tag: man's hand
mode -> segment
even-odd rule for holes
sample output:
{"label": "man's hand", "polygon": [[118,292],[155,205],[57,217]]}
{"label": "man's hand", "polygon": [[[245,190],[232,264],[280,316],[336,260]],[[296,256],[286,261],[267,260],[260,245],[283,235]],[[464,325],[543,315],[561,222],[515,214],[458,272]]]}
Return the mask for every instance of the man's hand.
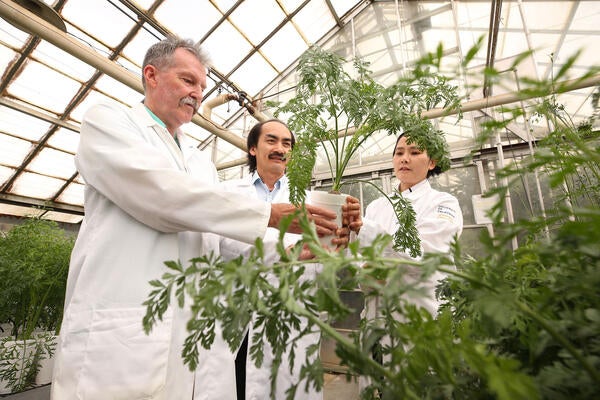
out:
{"label": "man's hand", "polygon": [[346,248],[350,240],[349,235],[350,235],[350,231],[348,227],[343,227],[338,229],[337,229],[335,233],[335,236],[331,241],[334,246],[336,251]]}
{"label": "man's hand", "polygon": [[[315,223],[317,233],[321,236],[334,234],[338,227],[335,221],[337,215],[333,212],[323,208],[310,205],[305,205],[306,212],[309,220]],[[286,216],[293,214],[300,209],[294,205],[281,203],[273,203],[271,206],[271,212],[268,225],[270,227],[279,228],[280,221]],[[287,231],[291,233],[303,233],[296,217],[291,223]]]}
{"label": "man's hand", "polygon": [[343,226],[348,228],[352,231],[358,234],[363,224],[362,219],[362,212],[360,203],[358,199],[351,196],[347,196],[345,205],[342,205],[342,216]]}

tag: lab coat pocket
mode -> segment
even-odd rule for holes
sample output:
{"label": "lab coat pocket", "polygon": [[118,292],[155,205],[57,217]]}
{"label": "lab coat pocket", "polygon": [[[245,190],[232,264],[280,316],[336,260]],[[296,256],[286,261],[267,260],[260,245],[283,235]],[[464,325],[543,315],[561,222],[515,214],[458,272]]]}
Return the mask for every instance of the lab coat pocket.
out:
{"label": "lab coat pocket", "polygon": [[86,359],[83,366],[80,392],[83,398],[97,398],[100,393],[107,398],[130,399],[141,399],[152,398],[164,388],[166,377],[171,321],[167,320],[155,326],[149,336],[143,332],[142,319],[145,313],[145,308],[135,307],[136,308],[102,309],[93,312],[86,350]]}

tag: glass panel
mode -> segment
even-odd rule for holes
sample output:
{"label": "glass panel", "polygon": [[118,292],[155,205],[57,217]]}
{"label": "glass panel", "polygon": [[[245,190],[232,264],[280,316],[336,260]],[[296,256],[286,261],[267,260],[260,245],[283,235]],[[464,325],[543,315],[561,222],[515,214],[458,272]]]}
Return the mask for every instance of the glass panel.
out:
{"label": "glass panel", "polygon": [[307,49],[307,45],[299,34],[297,30],[293,27],[291,23],[287,23],[284,27],[271,38],[268,42],[264,44],[261,50],[267,59],[280,71],[281,71],[288,67],[291,61],[295,60]]}
{"label": "glass panel", "polygon": [[276,77],[277,73],[265,60],[259,53],[256,53],[248,59],[242,66],[231,75],[231,81],[235,83],[246,82],[245,85],[237,85],[243,88],[250,96],[255,97],[264,86]]}
{"label": "glass panel", "polygon": [[328,32],[336,23],[330,12],[328,7],[324,0],[315,0],[308,3],[293,19],[294,23],[296,23],[301,30],[301,34],[308,40],[308,44],[312,44],[318,42],[320,38]]}
{"label": "glass panel", "polygon": [[134,20],[130,19],[131,12],[127,10],[124,6],[118,6],[118,2],[107,2],[103,0],[87,0],[85,1],[66,1],[61,13],[63,17],[70,21],[88,34],[100,40],[109,46],[114,48],[134,25]]}
{"label": "glass panel", "polygon": [[53,111],[57,114],[61,113],[82,85],[79,82],[75,81],[56,71],[36,62],[30,62],[20,75],[10,84],[8,91],[14,96],[42,108]]}
{"label": "glass panel", "polygon": [[100,91],[131,106],[142,101],[144,97],[143,95],[118,81],[107,75],[103,75],[96,83],[96,88]]}
{"label": "glass panel", "polygon": [[[76,57],[49,43],[42,40],[33,53],[33,57],[38,59],[41,63],[49,65],[69,76],[77,79],[81,81],[87,81],[96,70],[92,67]],[[42,85],[45,82],[41,81]]]}
{"label": "glass panel", "polygon": [[71,117],[77,121],[81,121],[85,112],[93,105],[100,103],[116,103],[124,106],[123,104],[119,103],[115,100],[110,98],[99,92],[93,89],[88,95],[71,113]]}
{"label": "glass panel", "polygon": [[36,208],[30,207],[25,207],[7,204],[0,203],[0,214],[29,217],[34,217],[42,215],[44,211]]}
{"label": "glass panel", "polygon": [[29,115],[6,107],[0,106],[0,132],[8,132],[13,134],[16,136],[32,141],[38,141],[49,128],[50,124],[42,120]]}
{"label": "glass panel", "polygon": [[475,224],[475,219],[472,204],[472,195],[476,194],[480,194],[480,188],[478,183],[477,170],[475,166],[466,166],[462,167],[453,168],[440,175],[429,178],[431,185],[434,189],[450,193],[458,199],[463,215],[463,221],[465,225]]}
{"label": "glass panel", "polygon": [[4,20],[5,19],[0,19],[0,35],[1,41],[3,45],[11,46],[15,48],[21,48],[29,36],[28,32],[25,32]]}
{"label": "glass panel", "polygon": [[48,141],[48,145],[72,154],[76,152],[80,137],[78,132],[75,132],[69,129],[64,128],[60,128],[50,137]]}
{"label": "glass panel", "polygon": [[378,198],[382,197],[382,193],[373,186],[374,185],[380,189],[384,191],[383,184],[383,179],[389,179],[389,175],[384,177],[373,178],[368,181],[372,184],[365,183],[361,183],[362,193],[362,198],[360,198],[363,210],[363,215],[367,206],[371,203]]}
{"label": "glass panel", "polygon": [[302,2],[302,0],[282,0],[278,2],[280,2],[288,13],[293,11],[297,9],[297,7],[299,7]]}
{"label": "glass panel", "polygon": [[[4,71],[8,66],[8,65],[14,58],[16,53],[8,48],[3,46],[0,46],[0,70]],[[2,33],[0,30],[0,34]]]}
{"label": "glass panel", "polygon": [[356,3],[357,2],[352,2],[345,0],[331,0],[331,4],[332,4],[338,16],[342,16],[343,15],[351,9]]}
{"label": "glass panel", "polygon": [[71,183],[61,194],[57,199],[57,202],[74,205],[83,206],[84,194],[84,185],[77,183]]}
{"label": "glass panel", "polygon": [[0,164],[10,166],[18,167],[27,155],[32,150],[32,146],[31,142],[3,134],[0,134]]}
{"label": "glass panel", "polygon": [[[261,42],[282,22],[285,17],[280,7],[272,0],[246,0],[230,15],[230,20],[249,40],[255,46]],[[252,18],[248,18],[251,14]]]}
{"label": "glass panel", "polygon": [[469,255],[475,258],[477,258],[485,256],[486,252],[482,247],[480,241],[480,236],[486,228],[472,227],[464,228],[459,240],[460,245],[463,256]]}
{"label": "glass panel", "polygon": [[252,49],[249,43],[243,37],[229,22],[225,21],[203,42],[203,46],[208,53],[212,61],[212,65],[219,71],[226,73],[232,69],[239,61],[239,56],[233,57],[231,53],[247,55]]}
{"label": "glass panel", "polygon": [[52,211],[47,211],[43,214],[43,218],[60,222],[75,224],[81,222],[84,216],[80,215],[75,215],[71,214]]}
{"label": "glass panel", "polygon": [[72,154],[48,148],[41,150],[28,166],[28,171],[38,173],[41,175],[47,175],[67,179],[71,177],[76,172]]}
{"label": "glass panel", "polygon": [[4,166],[0,165],[0,185],[3,185],[6,181],[8,179],[12,176],[15,171],[16,170],[12,168],[8,168]]}
{"label": "glass panel", "polygon": [[[143,26],[147,29],[140,30],[132,40],[131,42],[127,44],[123,51],[128,61],[123,60],[124,56],[118,59],[119,64],[121,64],[129,70],[141,76],[141,72],[140,69],[147,50],[152,45],[159,41],[163,36],[153,31],[155,30],[146,24]],[[130,62],[136,65],[134,66],[127,64]]]}
{"label": "glass panel", "polygon": [[64,180],[57,179],[28,172],[23,172],[17,179],[11,191],[12,194],[16,194],[21,196],[32,197],[38,199],[47,199],[53,197],[64,184]]}
{"label": "glass panel", "polygon": [[171,0],[167,0],[155,11],[155,17],[159,21],[171,31],[184,38],[190,38],[196,41],[200,40],[217,22],[223,15],[208,1]]}

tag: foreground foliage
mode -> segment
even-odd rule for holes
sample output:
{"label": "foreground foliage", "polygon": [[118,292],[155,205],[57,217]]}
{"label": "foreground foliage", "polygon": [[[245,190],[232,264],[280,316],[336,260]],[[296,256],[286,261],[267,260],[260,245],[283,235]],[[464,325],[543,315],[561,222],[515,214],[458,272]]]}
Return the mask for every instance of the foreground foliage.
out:
{"label": "foreground foliage", "polygon": [[[149,331],[165,312],[173,295],[181,307],[190,300],[193,312],[183,357],[192,369],[203,360],[198,360],[197,346],[209,347],[214,339],[216,323],[223,326],[223,336],[235,350],[252,315],[256,316],[254,345],[250,350],[251,359],[260,367],[263,343],[268,340],[276,354],[271,380],[274,385],[278,362],[285,351],[294,351],[296,340],[310,331],[320,331],[323,338],[333,338],[341,364],[348,368],[348,377],[368,378],[369,385],[361,392],[362,399],[588,399],[600,397],[600,209],[600,148],[592,119],[588,125],[574,126],[550,97],[539,104],[538,115],[553,122],[547,138],[537,144],[536,154],[497,173],[507,182],[488,193],[501,199],[492,212],[495,226],[494,236],[486,232],[480,239],[487,253],[476,260],[461,252],[460,246],[454,242],[451,255],[428,254],[419,262],[380,257],[383,249],[393,238],[383,235],[367,246],[354,241],[345,252],[327,252],[320,247],[316,233],[308,221],[301,219],[304,229],[303,242],[311,248],[323,268],[313,281],[300,280],[306,262],[298,261],[299,247],[288,253],[279,242],[280,261],[271,266],[263,263],[263,243],[258,239],[252,257],[225,262],[209,255],[195,259],[187,266],[168,261],[170,272],[152,283],[154,289],[148,298],[144,327]],[[554,203],[546,209],[546,214],[506,223],[504,213],[505,192],[534,172],[546,176]],[[361,288],[367,299],[378,297],[380,313],[372,318],[364,318],[356,331],[347,338],[332,327],[352,312],[340,297],[340,291]],[[408,302],[405,294],[419,294],[421,282],[438,269],[449,276],[439,288],[439,298],[445,303],[436,317]],[[304,385],[323,386],[323,368],[310,354],[306,360],[292,360],[302,364],[301,383],[288,389],[289,399]],[[409,285],[404,278],[406,264],[421,267],[421,279]],[[301,317],[309,322],[301,333],[292,334],[290,327],[299,327]],[[491,121],[487,126],[490,133],[503,128],[504,122]],[[511,244],[515,238],[521,243],[515,251]],[[317,353],[320,345],[316,342],[310,352]],[[276,275],[277,284],[266,276]]]}

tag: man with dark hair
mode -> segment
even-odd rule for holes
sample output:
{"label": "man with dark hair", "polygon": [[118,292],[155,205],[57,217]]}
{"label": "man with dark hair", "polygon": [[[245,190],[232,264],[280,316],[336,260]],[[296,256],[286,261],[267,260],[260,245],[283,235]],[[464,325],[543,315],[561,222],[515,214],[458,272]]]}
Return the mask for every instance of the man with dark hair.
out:
{"label": "man with dark hair", "polygon": [[[231,389],[225,379],[228,367],[220,361],[230,353],[220,336],[210,350],[200,349],[198,370],[191,372],[181,358],[190,308],[170,307],[148,335],[143,332],[142,322],[146,309],[143,305],[151,289],[149,281],[160,278],[168,270],[164,261],[179,260],[184,264],[194,257],[218,251],[219,235],[251,243],[258,237],[263,237],[268,227],[278,227],[282,217],[295,212],[296,208],[288,204],[271,204],[249,197],[234,196],[214,185],[218,182],[215,165],[183,133],[179,127],[191,120],[200,105],[206,85],[206,57],[193,41],[169,38],[151,46],[144,60],[142,74],[145,96],[142,102],[127,110],[116,104],[95,105],[88,110],[82,120],[80,141],[75,160],[78,170],[85,182],[85,214],[71,258],[63,318],[56,355],[52,393],[53,400],[136,399],[230,399]],[[336,228],[332,213],[314,208],[307,210],[322,234],[331,234]],[[235,367],[230,363],[231,377]],[[298,233],[299,224],[292,227]]]}
{"label": "man with dark hair", "polygon": [[[254,125],[249,132],[247,139],[247,156],[249,169],[252,174],[257,170],[257,166],[256,151],[258,145],[259,139],[263,125],[268,124],[271,126],[276,126],[272,123],[278,122],[283,125],[287,127],[283,122],[276,119],[265,120]],[[286,146],[287,151],[291,150],[295,144],[295,136],[290,132],[291,139],[285,138],[286,142]],[[283,176],[283,172],[282,172],[277,179]],[[267,166],[264,163],[263,166]]]}
{"label": "man with dark hair", "polygon": [[[288,177],[285,175],[289,152],[295,144],[294,136],[285,123],[275,118],[255,124],[250,131],[247,138],[247,156],[250,175],[244,178],[222,182],[223,187],[233,192],[257,198],[268,203],[289,201]],[[270,377],[273,355],[267,340],[263,353],[264,359],[261,368],[257,368],[248,356],[248,350],[252,345],[252,326],[250,326],[236,357],[237,400],[256,399],[266,399],[270,397]],[[300,368],[305,359],[307,346],[319,342],[319,333],[312,333],[305,336],[296,343],[294,368],[291,374],[286,353],[278,370],[275,398],[282,399],[286,397],[285,392],[292,384],[298,382]],[[228,239],[221,239],[221,255],[226,259],[231,259],[248,252],[251,246]],[[267,263],[277,257],[273,244],[277,242],[280,231],[269,228],[264,238]],[[300,385],[294,399],[301,400],[313,400],[322,398],[322,393],[315,391],[312,387],[307,391],[303,391],[304,386]],[[303,277],[309,280],[317,272],[318,264],[307,264]],[[284,246],[294,245],[301,236],[287,233],[284,237]],[[343,244],[345,239],[335,238],[332,245]],[[271,281],[275,282],[274,276]]]}

